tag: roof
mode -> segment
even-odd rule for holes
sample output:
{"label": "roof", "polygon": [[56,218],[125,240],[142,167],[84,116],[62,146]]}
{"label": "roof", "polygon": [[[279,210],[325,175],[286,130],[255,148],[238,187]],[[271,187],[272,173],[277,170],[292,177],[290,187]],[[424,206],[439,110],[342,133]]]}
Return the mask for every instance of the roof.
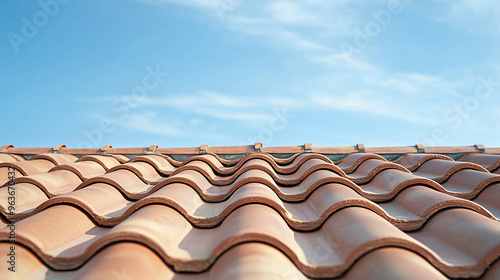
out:
{"label": "roof", "polygon": [[16,148],[8,144],[0,148],[0,279],[68,279],[302,279],[307,278],[370,279],[393,279],[500,278],[500,148],[486,148],[481,145],[466,147],[426,147],[419,145],[408,147],[370,148],[360,144],[352,147],[313,147],[309,144],[291,147],[263,147],[258,143],[253,146],[181,148],[161,148],[155,145],[147,148],[115,149],[109,146],[98,149],[71,149],[61,145],[54,148]]}

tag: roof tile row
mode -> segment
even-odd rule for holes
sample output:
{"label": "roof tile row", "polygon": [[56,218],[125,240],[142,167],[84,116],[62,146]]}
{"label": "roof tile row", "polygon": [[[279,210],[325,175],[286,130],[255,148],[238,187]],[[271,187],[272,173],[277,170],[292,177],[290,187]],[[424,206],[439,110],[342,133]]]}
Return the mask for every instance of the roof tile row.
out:
{"label": "roof tile row", "polygon": [[[19,275],[37,278],[86,277],[127,274],[142,276],[144,271],[131,269],[123,264],[138,262],[159,272],[165,277],[233,279],[237,276],[289,277],[338,277],[348,279],[379,275],[380,279],[468,277],[499,277],[500,237],[500,154],[466,154],[457,161],[443,154],[405,154],[391,163],[379,154],[355,153],[334,162],[324,155],[313,153],[296,154],[284,159],[265,153],[251,153],[230,161],[212,153],[193,156],[182,162],[162,154],[144,154],[131,158],[119,155],[89,155],[78,158],[67,154],[39,154],[27,160],[18,155],[0,154],[0,210],[3,227],[0,231],[0,248],[2,256],[8,249],[10,230],[6,223],[16,222],[16,239],[20,253],[29,261]],[[18,171],[14,180],[17,197],[15,214],[8,210],[8,168]]]}

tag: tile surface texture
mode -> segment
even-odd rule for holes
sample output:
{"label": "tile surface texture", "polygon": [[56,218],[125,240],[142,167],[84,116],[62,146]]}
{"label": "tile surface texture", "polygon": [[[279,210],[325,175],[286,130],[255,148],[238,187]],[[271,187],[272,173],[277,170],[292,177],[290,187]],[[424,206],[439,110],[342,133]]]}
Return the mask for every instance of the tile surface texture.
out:
{"label": "tile surface texture", "polygon": [[259,144],[254,151],[245,146],[215,149],[187,149],[170,153],[155,146],[140,152],[136,149],[71,150],[64,147],[54,153],[46,149],[32,150],[3,146],[0,157],[0,279],[322,279],[438,279],[461,278],[500,279],[500,150],[492,149],[474,151],[472,147],[448,147],[442,150],[398,148],[366,148],[366,152],[320,148],[281,147],[266,151]]}

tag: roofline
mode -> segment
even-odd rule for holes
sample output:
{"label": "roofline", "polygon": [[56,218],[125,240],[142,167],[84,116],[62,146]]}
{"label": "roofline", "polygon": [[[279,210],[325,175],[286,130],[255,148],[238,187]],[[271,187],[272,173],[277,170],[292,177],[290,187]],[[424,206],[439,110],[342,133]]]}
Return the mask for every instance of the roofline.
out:
{"label": "roofline", "polygon": [[355,146],[331,147],[313,147],[308,143],[298,146],[276,147],[263,147],[261,143],[257,143],[254,145],[215,147],[209,147],[203,144],[199,147],[183,148],[163,148],[153,144],[149,147],[139,148],[114,148],[110,145],[103,146],[102,148],[68,148],[64,145],[59,145],[53,148],[17,148],[11,145],[5,145],[0,148],[0,153],[7,153],[23,155],[49,153],[55,153],[79,155],[100,154],[116,154],[133,155],[149,153],[156,153],[176,155],[194,155],[208,153],[212,153],[224,155],[228,155],[243,154],[251,152],[262,152],[274,154],[290,154],[308,152],[327,154],[348,154],[361,152],[383,154],[428,153],[450,154],[467,153],[477,153],[500,154],[500,148],[486,148],[482,145],[466,146],[426,147],[420,144],[412,146],[394,147],[365,147],[362,143]]}

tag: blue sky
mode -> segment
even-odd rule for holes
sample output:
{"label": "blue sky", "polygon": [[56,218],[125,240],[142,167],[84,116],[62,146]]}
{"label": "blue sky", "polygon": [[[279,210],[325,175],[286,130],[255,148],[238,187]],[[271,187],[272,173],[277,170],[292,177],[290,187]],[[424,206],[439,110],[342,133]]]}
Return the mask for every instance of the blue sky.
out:
{"label": "blue sky", "polygon": [[439,146],[483,144],[488,147],[498,147],[500,133],[500,7],[494,0],[420,1],[386,0],[382,1],[338,0],[283,1],[217,0],[47,0],[35,1],[1,1],[0,34],[0,81],[2,96],[2,144],[12,144],[17,147],[52,147],[62,143],[74,148],[97,147],[110,144],[114,147],[141,147],[156,144],[162,147],[180,147],[242,145],[262,142],[264,146],[284,146],[310,143],[314,146],[348,146],[362,143],[366,146],[407,146],[419,143],[429,146]]}

